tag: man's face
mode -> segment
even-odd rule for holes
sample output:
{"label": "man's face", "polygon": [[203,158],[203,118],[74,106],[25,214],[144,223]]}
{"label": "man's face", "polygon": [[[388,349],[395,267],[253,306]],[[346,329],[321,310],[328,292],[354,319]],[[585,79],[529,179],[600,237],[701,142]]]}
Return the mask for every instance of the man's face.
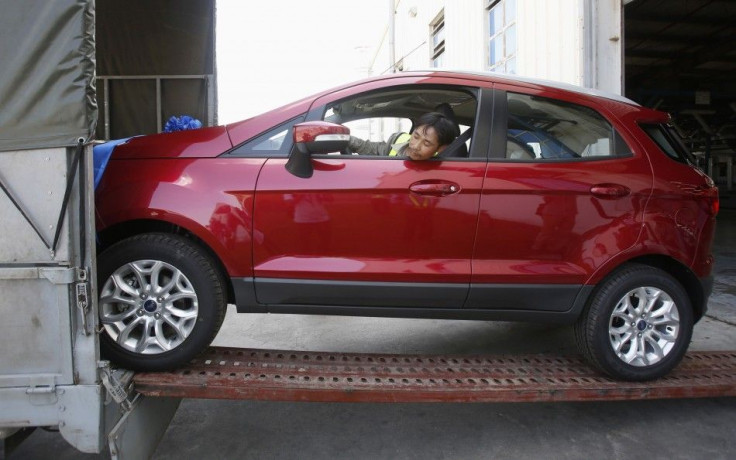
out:
{"label": "man's face", "polygon": [[408,157],[412,160],[426,160],[433,157],[437,153],[441,152],[446,146],[444,145],[440,146],[437,134],[434,128],[426,125],[423,125],[416,128],[413,132],[410,140],[405,152]]}

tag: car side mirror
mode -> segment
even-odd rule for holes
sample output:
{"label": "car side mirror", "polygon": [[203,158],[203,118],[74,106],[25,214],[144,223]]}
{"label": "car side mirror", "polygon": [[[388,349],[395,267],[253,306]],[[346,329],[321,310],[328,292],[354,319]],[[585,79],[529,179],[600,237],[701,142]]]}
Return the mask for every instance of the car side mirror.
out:
{"label": "car side mirror", "polygon": [[350,131],[347,127],[337,124],[321,121],[312,121],[296,124],[293,128],[293,145],[285,168],[293,175],[303,178],[310,178],[313,174],[313,167],[311,160],[311,154],[324,154],[339,151],[347,148],[350,137]]}

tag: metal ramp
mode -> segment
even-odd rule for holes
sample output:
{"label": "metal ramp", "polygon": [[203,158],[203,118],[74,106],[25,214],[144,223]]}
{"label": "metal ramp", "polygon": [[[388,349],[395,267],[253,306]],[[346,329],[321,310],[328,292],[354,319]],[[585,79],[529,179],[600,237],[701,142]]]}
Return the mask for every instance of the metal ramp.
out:
{"label": "metal ramp", "polygon": [[689,352],[676,369],[667,376],[656,381],[639,383],[613,381],[598,374],[581,357],[549,355],[403,355],[289,351],[211,347],[187,367],[168,373],[138,373],[134,379],[136,390],[146,396],[187,398],[333,402],[514,402],[597,401],[736,396],[736,351],[716,352]]}

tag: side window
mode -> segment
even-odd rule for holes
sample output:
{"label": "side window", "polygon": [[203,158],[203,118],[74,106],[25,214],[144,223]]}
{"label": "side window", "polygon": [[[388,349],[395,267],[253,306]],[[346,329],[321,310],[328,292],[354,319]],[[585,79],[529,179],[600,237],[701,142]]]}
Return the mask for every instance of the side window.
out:
{"label": "side window", "polygon": [[508,107],[508,120],[505,158],[512,160],[522,160],[533,161],[577,159],[589,158],[591,159],[630,155],[630,150],[622,138],[605,118],[591,108],[557,100],[515,93],[507,93]]}
{"label": "side window", "polygon": [[293,143],[292,135],[292,127],[305,119],[303,114],[275,127],[268,131],[242,144],[231,151],[228,155],[239,156],[252,156],[256,157],[263,156],[288,156],[290,150]]}
{"label": "side window", "polygon": [[[455,125],[454,129],[443,129],[443,145],[453,147],[443,149],[442,154],[438,159],[464,159],[469,157],[469,146],[472,142],[472,132],[468,129],[474,125],[477,107],[477,88],[472,88],[444,85],[414,85],[366,92],[327,104],[323,109],[322,120],[343,125],[350,128],[351,142],[349,148],[339,153],[350,153],[356,157],[368,158],[387,157],[398,160],[402,159],[402,154],[391,148],[394,143],[408,140],[402,134],[411,133],[417,122],[424,115],[431,112],[440,112]],[[467,132],[459,143],[453,141],[458,135],[462,135]]]}

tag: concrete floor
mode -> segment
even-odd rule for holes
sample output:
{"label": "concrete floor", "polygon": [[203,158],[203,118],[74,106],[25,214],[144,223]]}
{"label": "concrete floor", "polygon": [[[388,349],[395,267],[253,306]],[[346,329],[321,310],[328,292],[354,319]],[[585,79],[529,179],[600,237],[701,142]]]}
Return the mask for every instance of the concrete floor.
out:
{"label": "concrete floor", "polygon": [[[736,456],[736,398],[619,402],[482,404],[365,404],[184,400],[158,447],[153,459],[312,459],[335,458],[366,459],[486,459],[490,458],[603,459],[724,459]],[[384,319],[286,315],[236,315],[231,309],[215,344],[224,346],[329,351],[407,353],[455,353],[576,352],[571,328],[533,324],[435,320]],[[716,282],[707,317],[697,324],[690,350],[736,350],[736,210],[723,210],[718,218]],[[37,430],[9,459],[106,459],[109,455],[83,455],[72,448],[57,434]]]}

